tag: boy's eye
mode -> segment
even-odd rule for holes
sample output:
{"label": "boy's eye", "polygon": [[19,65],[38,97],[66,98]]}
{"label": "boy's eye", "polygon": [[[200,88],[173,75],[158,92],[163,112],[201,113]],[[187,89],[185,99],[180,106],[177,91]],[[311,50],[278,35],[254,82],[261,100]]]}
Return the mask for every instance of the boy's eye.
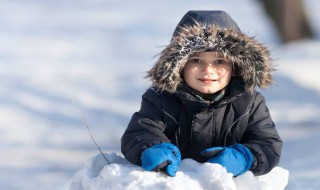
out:
{"label": "boy's eye", "polygon": [[223,64],[227,62],[223,59],[216,59],[214,62],[217,64]]}
{"label": "boy's eye", "polygon": [[201,59],[197,58],[192,58],[188,61],[191,63],[201,63],[202,62]]}

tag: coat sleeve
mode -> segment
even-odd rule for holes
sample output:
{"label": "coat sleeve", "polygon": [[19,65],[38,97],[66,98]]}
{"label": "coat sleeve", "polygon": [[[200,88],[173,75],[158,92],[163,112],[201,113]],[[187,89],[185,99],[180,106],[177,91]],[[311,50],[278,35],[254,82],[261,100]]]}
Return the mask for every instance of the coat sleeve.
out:
{"label": "coat sleeve", "polygon": [[250,170],[256,175],[262,175],[267,173],[273,169],[279,162],[280,157],[283,143],[277,131],[274,123],[271,117],[268,109],[265,103],[264,97],[259,93],[257,93],[251,109],[250,114],[248,126],[243,138],[242,143],[250,149],[254,156],[254,162]]}
{"label": "coat sleeve", "polygon": [[134,113],[121,139],[121,150],[126,159],[132,163],[137,165],[141,165],[141,159],[140,159],[142,151],[151,146],[164,142],[171,142],[164,134],[165,126],[162,120],[163,114],[162,116],[161,99],[161,93],[156,91],[155,89],[149,89],[142,97],[141,107],[139,112]]}

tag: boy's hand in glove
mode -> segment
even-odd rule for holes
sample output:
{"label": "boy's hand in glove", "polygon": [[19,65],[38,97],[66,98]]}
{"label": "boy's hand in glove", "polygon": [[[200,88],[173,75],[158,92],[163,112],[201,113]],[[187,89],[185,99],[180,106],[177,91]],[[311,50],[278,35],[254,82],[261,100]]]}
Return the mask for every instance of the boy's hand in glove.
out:
{"label": "boy's hand in glove", "polygon": [[208,158],[208,162],[213,163],[217,163],[221,165],[226,168],[228,173],[233,173],[234,177],[242,174],[249,170],[252,165],[253,161],[253,156],[249,149],[246,147],[240,144],[235,144],[227,147],[215,147],[209,148],[201,152],[201,156],[202,155]]}
{"label": "boy's hand in glove", "polygon": [[142,166],[145,170],[150,171],[163,171],[170,176],[174,177],[176,173],[181,162],[181,154],[178,148],[174,145],[170,143],[162,143],[153,146],[143,151],[141,156]]}

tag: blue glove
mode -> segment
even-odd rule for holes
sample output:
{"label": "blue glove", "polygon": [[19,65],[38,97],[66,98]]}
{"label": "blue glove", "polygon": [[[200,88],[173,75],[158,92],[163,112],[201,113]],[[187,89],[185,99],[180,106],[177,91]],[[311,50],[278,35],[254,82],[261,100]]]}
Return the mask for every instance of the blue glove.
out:
{"label": "blue glove", "polygon": [[170,143],[162,143],[153,146],[143,151],[141,156],[142,166],[145,170],[150,171],[163,171],[170,176],[174,177],[176,173],[181,162],[181,154],[178,148],[174,145]]}
{"label": "blue glove", "polygon": [[217,147],[209,148],[201,152],[201,156],[202,155],[209,158],[208,162],[212,163],[216,163],[221,165],[226,168],[227,172],[229,173],[233,173],[234,177],[242,174],[249,170],[252,165],[253,161],[253,156],[252,154],[248,148],[240,144],[235,144],[228,147]]}

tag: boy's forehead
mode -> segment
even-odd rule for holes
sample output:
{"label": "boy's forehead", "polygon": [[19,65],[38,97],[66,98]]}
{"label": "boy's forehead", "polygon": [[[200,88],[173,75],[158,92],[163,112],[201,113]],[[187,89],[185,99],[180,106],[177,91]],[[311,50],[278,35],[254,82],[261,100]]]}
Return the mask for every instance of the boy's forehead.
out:
{"label": "boy's forehead", "polygon": [[205,51],[203,52],[197,52],[190,55],[190,57],[196,57],[196,56],[198,57],[210,55],[211,56],[222,58],[227,58],[224,56],[225,55],[221,53],[216,51]]}

